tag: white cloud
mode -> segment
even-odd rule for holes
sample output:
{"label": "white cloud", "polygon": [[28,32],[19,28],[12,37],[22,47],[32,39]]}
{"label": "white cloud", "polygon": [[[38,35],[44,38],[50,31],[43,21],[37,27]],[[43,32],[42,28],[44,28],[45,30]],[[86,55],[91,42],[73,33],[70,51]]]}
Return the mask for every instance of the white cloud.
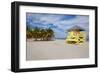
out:
{"label": "white cloud", "polygon": [[87,30],[89,26],[88,22],[89,24],[89,17],[87,16],[77,16],[73,19],[67,20],[56,22],[56,25],[60,28],[66,29],[72,26],[76,25],[86,28]]}

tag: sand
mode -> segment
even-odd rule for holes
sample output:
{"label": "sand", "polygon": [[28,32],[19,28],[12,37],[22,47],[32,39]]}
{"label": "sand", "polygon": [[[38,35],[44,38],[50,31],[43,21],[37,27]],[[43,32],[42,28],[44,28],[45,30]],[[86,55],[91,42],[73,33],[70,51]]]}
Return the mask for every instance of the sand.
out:
{"label": "sand", "polygon": [[86,42],[80,45],[72,44],[68,44],[64,41],[66,40],[62,40],[48,41],[35,41],[31,39],[27,40],[27,51],[26,60],[41,60],[56,59],[66,59],[81,58],[88,58],[89,56],[89,44],[90,43]]}

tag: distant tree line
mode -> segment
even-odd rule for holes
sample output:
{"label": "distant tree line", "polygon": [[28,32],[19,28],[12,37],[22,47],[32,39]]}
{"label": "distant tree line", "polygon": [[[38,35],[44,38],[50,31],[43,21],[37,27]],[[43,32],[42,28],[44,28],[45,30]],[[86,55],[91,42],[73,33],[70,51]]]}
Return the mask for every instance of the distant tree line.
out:
{"label": "distant tree line", "polygon": [[44,41],[48,41],[53,39],[54,38],[54,34],[53,30],[49,28],[47,29],[41,29],[37,27],[33,28],[29,28],[27,25],[27,28],[26,35],[28,39],[30,38],[34,38],[35,41],[39,40]]}

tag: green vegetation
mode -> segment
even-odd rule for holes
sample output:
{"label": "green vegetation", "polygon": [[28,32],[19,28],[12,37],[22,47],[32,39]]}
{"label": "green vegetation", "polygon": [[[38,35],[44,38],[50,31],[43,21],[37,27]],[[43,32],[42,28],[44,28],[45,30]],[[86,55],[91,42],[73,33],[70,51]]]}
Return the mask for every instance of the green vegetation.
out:
{"label": "green vegetation", "polygon": [[29,28],[27,25],[27,28],[26,35],[28,39],[30,38],[34,38],[35,41],[39,40],[44,41],[48,41],[53,39],[54,38],[54,34],[53,30],[49,28],[47,29],[41,29],[37,27],[33,28]]}

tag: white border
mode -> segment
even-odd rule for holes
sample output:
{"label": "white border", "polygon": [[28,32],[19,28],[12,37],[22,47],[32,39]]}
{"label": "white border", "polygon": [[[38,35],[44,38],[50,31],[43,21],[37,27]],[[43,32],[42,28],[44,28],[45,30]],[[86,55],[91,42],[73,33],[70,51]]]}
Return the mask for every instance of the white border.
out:
{"label": "white border", "polygon": [[[95,61],[95,45],[94,47],[95,43],[95,39],[94,41],[95,37],[94,33],[95,31],[95,14],[94,10],[79,9],[75,9],[69,8],[71,9],[67,8],[60,8],[46,7],[30,6],[20,6],[20,13],[19,11],[20,17],[19,16],[20,20],[20,24],[19,22],[20,30],[20,41],[19,39],[20,43],[19,41],[20,45],[19,44],[20,48],[19,50],[20,58],[19,56],[20,60],[20,68],[31,68],[46,67],[60,66],[64,66],[79,65],[84,65],[93,64],[95,63],[94,59]],[[89,58],[83,59],[72,59],[56,60],[51,60],[35,61],[26,61],[26,12],[42,13],[50,13],[65,14],[70,14],[85,15],[89,15],[89,49],[90,47],[89,52]]]}

